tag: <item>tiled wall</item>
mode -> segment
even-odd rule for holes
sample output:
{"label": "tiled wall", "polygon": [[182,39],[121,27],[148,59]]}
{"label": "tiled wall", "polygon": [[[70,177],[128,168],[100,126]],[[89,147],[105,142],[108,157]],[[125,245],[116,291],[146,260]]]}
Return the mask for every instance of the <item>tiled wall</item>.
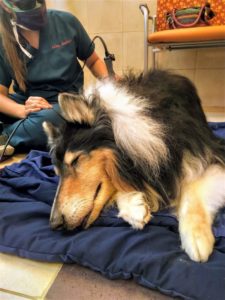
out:
{"label": "tiled wall", "polygon": [[[143,0],[47,0],[48,7],[52,7],[58,9],[62,9],[69,10],[77,16],[85,27],[92,39],[96,35],[101,35],[106,42],[110,52],[115,53],[116,60],[114,63],[114,68],[117,73],[120,74],[128,68],[142,70],[143,60],[143,24],[142,15],[138,7],[140,3],[143,3]],[[104,56],[104,52],[99,40],[96,40],[96,49],[99,55],[103,58]],[[156,1],[150,1],[146,1],[151,8],[155,10]],[[91,80],[90,76],[86,73],[86,79]]]}
{"label": "tiled wall", "polygon": [[[116,57],[114,68],[117,73],[121,74],[128,69],[143,70],[143,22],[142,15],[138,7],[140,3],[147,3],[152,13],[156,13],[157,0],[84,0],[47,0],[48,7],[58,9],[68,10],[75,14],[80,20],[92,38],[96,35],[101,35],[106,42],[110,52],[114,53]],[[225,51],[223,47],[222,49],[195,50],[167,52],[160,53],[158,56],[158,65],[161,67],[174,70],[189,77],[196,84],[204,105],[209,106],[225,106]],[[96,50],[101,57],[104,57],[103,49],[99,41],[96,41]],[[93,78],[88,71],[85,71],[86,84],[92,82]]]}
{"label": "tiled wall", "polygon": [[171,51],[173,52],[166,51],[158,55],[158,67],[165,67],[176,71],[190,78],[196,85],[204,106],[224,107],[224,114],[225,112],[225,48],[210,48],[212,49],[185,50]]}

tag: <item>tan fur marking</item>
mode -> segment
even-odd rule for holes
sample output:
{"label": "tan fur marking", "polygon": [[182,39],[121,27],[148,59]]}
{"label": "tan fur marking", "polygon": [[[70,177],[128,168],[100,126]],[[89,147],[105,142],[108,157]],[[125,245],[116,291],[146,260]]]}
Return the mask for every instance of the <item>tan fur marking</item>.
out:
{"label": "tan fur marking", "polygon": [[122,179],[118,173],[117,168],[116,169],[117,163],[116,158],[113,153],[114,152],[106,150],[105,153],[106,160],[106,164],[105,166],[106,172],[113,184],[117,190],[117,191],[130,192],[135,190],[134,188],[124,181]]}
{"label": "tan fur marking", "polygon": [[[114,183],[109,176],[106,167],[108,164],[112,165],[115,160],[112,151],[107,149],[97,149],[88,154],[88,155],[80,151],[76,152],[67,152],[64,157],[65,166],[64,174],[61,178],[61,184],[57,198],[57,208],[61,213],[66,215],[68,224],[71,228],[78,226],[85,217],[89,214],[88,220],[86,226],[87,227],[96,220],[104,206],[110,201],[112,201],[113,195],[115,194],[116,190]],[[71,164],[78,155],[79,159],[76,165]],[[101,188],[96,198],[95,195],[97,189],[100,184]],[[113,163],[109,161],[113,159]]]}
{"label": "tan fur marking", "polygon": [[[110,185],[108,180],[105,180],[103,179],[102,187],[96,199],[95,199],[93,208],[90,214],[86,223],[85,228],[87,228],[97,219],[101,212],[104,207],[110,199],[115,192],[115,191],[114,187],[111,184]],[[111,195],[110,197],[109,199],[109,195]]]}
{"label": "tan fur marking", "polygon": [[203,158],[202,159],[194,157],[190,152],[186,151],[184,155],[182,163],[183,173],[184,180],[187,182],[190,182],[198,178],[204,173],[205,169],[207,166],[208,162]]}
{"label": "tan fur marking", "polygon": [[[73,152],[66,152],[64,160],[67,165],[67,171],[68,175],[63,179],[62,185],[66,187],[62,190],[64,190],[65,196],[72,195],[76,192],[80,198],[86,198],[94,195],[96,189],[100,182],[106,178],[107,178],[104,168],[104,157],[101,150],[97,150],[92,152],[88,155],[82,153],[81,151],[72,153]],[[71,166],[72,161],[79,156],[79,161],[76,167]]]}
{"label": "tan fur marking", "polygon": [[65,153],[64,160],[65,164],[70,165],[71,165],[71,164],[73,161],[74,160],[83,153],[81,152],[83,151],[73,152],[68,151]]}
{"label": "tan fur marking", "polygon": [[151,187],[147,185],[145,187],[146,192],[145,193],[146,197],[146,201],[148,204],[150,208],[151,212],[155,212],[159,210],[160,206],[160,203],[163,203],[162,197]]}
{"label": "tan fur marking", "polygon": [[206,261],[213,250],[214,238],[211,227],[212,223],[212,217],[207,209],[203,199],[204,193],[202,193],[202,183],[201,179],[200,179],[188,184],[183,184],[182,187],[181,200],[178,215],[179,213],[179,224],[182,246],[191,258],[192,260],[197,261]]}

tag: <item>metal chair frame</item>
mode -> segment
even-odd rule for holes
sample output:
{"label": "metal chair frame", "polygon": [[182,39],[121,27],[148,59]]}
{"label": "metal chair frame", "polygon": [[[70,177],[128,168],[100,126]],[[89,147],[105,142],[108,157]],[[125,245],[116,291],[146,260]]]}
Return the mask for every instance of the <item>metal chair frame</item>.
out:
{"label": "metal chair frame", "polygon": [[149,32],[149,20],[153,21],[152,22],[152,33],[156,32],[156,15],[152,16],[151,17],[149,9],[147,5],[148,4],[140,4],[140,6],[139,7],[143,15],[144,19],[144,73],[146,73],[148,69],[149,54],[148,51],[149,47],[153,48],[152,49],[152,68],[155,69],[156,67],[156,53],[162,50],[171,50],[169,51],[176,50],[190,49],[199,48],[204,48],[221,47],[225,47],[225,37],[224,40],[214,40],[194,42],[171,42],[162,43],[164,42],[156,43],[150,43],[148,42]]}

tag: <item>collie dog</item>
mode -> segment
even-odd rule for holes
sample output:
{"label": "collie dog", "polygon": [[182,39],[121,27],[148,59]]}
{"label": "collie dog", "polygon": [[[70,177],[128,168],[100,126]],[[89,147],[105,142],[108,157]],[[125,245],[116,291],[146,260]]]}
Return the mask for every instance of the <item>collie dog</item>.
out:
{"label": "collie dog", "polygon": [[213,250],[214,240],[212,225],[215,215],[221,207],[225,205],[225,142],[221,139],[215,137],[209,128],[195,87],[187,78],[164,71],[151,71],[147,74],[134,75],[130,74],[118,82],[109,81],[99,82],[81,95],[62,93],[59,97],[59,104],[66,122],[60,129],[47,122],[43,124],[51,150],[52,160],[60,179],[50,217],[50,224],[53,229],[61,227],[71,230],[81,225],[87,228],[97,219],[101,211],[107,204],[116,203],[118,210],[118,217],[122,218],[135,229],[142,229],[151,218],[151,214],[166,206],[171,206],[179,221],[179,230],[182,247],[192,260],[200,262],[206,261]]}

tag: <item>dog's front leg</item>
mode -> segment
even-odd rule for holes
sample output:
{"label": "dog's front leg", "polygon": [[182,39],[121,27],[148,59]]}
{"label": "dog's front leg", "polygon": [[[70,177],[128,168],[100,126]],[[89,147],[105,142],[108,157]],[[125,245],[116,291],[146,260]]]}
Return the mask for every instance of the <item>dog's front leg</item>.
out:
{"label": "dog's front leg", "polygon": [[207,261],[209,256],[213,252],[214,239],[211,227],[212,225],[212,218],[210,214],[207,210],[204,203],[203,199],[197,195],[196,189],[193,188],[191,193],[186,192],[183,198],[182,198],[178,215],[179,215],[179,228],[182,245],[182,247],[186,252],[192,260],[199,262]]}
{"label": "dog's front leg", "polygon": [[191,182],[182,185],[181,200],[178,211],[179,221],[179,227],[181,238],[182,246],[192,260],[200,262],[207,261],[213,250],[214,242],[215,241],[212,230],[212,225],[214,217],[217,212],[225,203],[225,170],[217,165],[211,165],[202,176]]}
{"label": "dog's front leg", "polygon": [[143,229],[144,226],[149,222],[151,215],[149,206],[147,204],[143,193],[136,191],[132,191],[134,192],[127,192],[122,193],[122,192],[117,193],[116,198],[117,206],[119,211],[118,216],[122,218],[127,222],[135,229]]}

